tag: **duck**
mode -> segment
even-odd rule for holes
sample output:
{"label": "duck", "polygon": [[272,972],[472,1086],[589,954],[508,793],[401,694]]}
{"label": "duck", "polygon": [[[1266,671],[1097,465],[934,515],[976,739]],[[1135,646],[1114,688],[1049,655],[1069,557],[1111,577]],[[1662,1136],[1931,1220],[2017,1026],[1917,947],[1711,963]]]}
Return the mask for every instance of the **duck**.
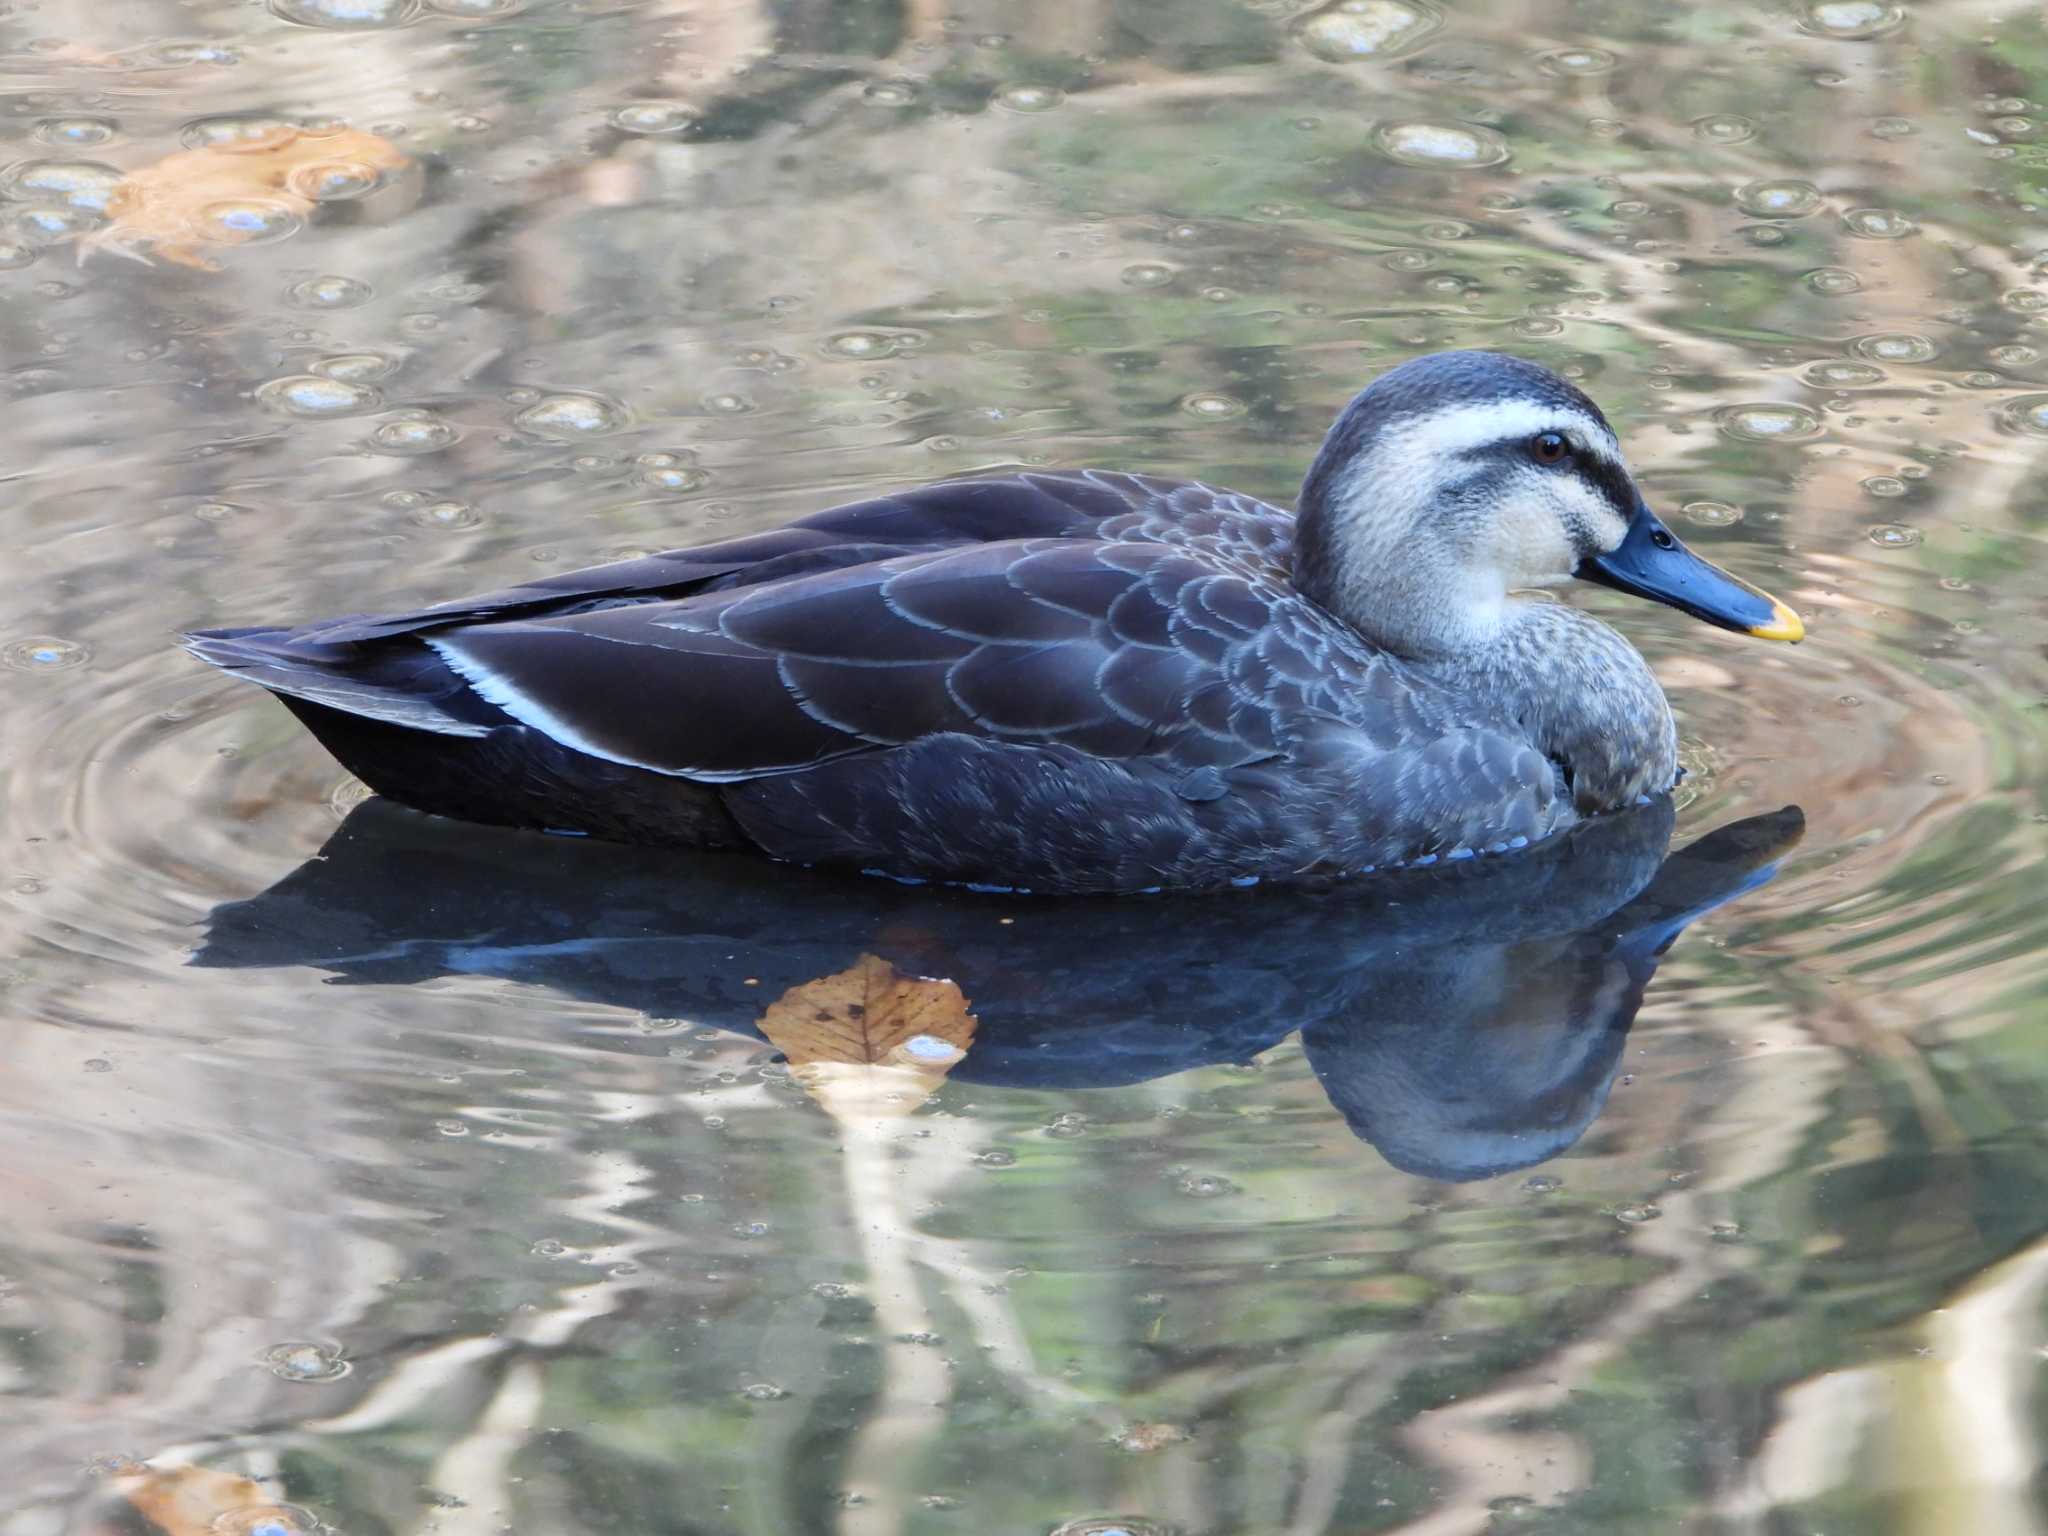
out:
{"label": "duck", "polygon": [[954,478],[826,510],[762,532],[560,574],[428,607],[289,625],[196,630],[183,640],[197,658],[272,692],[336,759],[378,795],[435,815],[641,844],[750,851],[782,861],[989,890],[1056,894],[1165,892],[1313,883],[1517,851],[1673,788],[1680,774],[1675,717],[1646,660],[1618,631],[1545,590],[1587,579],[1755,638],[1798,642],[1805,628],[1792,608],[1690,551],[1648,507],[1605,416],[1583,390],[1540,363],[1493,351],[1445,351],[1402,361],[1345,404],[1307,470],[1294,510],[1202,482],[1092,469]]}

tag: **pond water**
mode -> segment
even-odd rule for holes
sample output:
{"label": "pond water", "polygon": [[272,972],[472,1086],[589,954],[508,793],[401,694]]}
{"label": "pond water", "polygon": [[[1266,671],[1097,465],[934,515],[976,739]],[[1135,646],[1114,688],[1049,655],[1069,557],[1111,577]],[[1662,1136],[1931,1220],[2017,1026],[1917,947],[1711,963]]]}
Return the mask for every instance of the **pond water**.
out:
{"label": "pond water", "polygon": [[[597,1533],[2031,1532],[2048,1530],[2048,901],[2048,28],[2039,7],[1989,0],[1678,5],[1272,0],[23,0],[0,7],[0,719],[0,1536]],[[420,603],[773,523],[878,489],[998,467],[1102,465],[1197,477],[1286,500],[1337,405],[1394,360],[1446,346],[1497,346],[1567,370],[1608,409],[1653,501],[1700,550],[1802,610],[1809,643],[1767,647],[1604,592],[1575,593],[1650,655],[1678,710],[1689,774],[1680,795],[1492,872],[1434,872],[1357,897],[1057,904],[931,893],[438,824],[371,800],[268,699],[183,657],[177,630]],[[892,1069],[850,1069],[788,1020],[860,996],[906,1020]]]}

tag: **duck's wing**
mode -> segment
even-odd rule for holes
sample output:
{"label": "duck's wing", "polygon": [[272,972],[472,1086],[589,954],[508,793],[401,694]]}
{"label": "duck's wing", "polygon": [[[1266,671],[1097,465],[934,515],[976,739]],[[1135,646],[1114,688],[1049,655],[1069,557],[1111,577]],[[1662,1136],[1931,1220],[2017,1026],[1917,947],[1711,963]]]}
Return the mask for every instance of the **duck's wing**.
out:
{"label": "duck's wing", "polygon": [[391,614],[343,618],[305,626],[292,635],[301,652],[352,646],[464,624],[553,614],[585,607],[688,596],[695,592],[771,583],[908,555],[1006,540],[1088,536],[1115,519],[1120,531],[1144,528],[1166,536],[1189,517],[1205,528],[1222,518],[1261,525],[1251,536],[1268,545],[1283,541],[1292,524],[1287,515],[1254,500],[1196,484],[1100,470],[950,480],[834,508],[758,534],[565,572],[485,594]]}
{"label": "duck's wing", "polygon": [[1021,745],[1059,745],[1094,758],[1160,757],[1188,771],[1250,764],[1281,750],[1281,718],[1338,681],[1310,658],[1276,643],[1278,610],[1301,603],[1290,594],[1171,544],[1059,538],[971,545],[669,601],[444,629],[425,638],[434,651],[482,700],[561,744],[609,761],[699,780],[724,781],[787,773],[838,757],[950,733]]}

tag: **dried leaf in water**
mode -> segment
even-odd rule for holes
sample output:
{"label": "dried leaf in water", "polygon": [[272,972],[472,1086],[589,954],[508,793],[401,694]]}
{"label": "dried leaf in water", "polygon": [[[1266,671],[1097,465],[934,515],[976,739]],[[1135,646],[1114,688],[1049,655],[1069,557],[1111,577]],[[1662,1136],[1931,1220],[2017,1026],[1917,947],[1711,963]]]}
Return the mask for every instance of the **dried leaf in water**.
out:
{"label": "dried leaf in water", "polygon": [[166,1536],[222,1536],[229,1528],[238,1536],[252,1536],[261,1526],[275,1525],[289,1536],[300,1536],[304,1523],[289,1509],[278,1504],[258,1483],[240,1474],[190,1465],[159,1467],[133,1463],[116,1470],[113,1487],[148,1523]]}
{"label": "dried leaf in water", "polygon": [[110,223],[80,240],[80,259],[100,248],[147,262],[152,253],[168,261],[205,270],[219,269],[209,252],[279,238],[296,230],[318,204],[361,196],[410,164],[409,158],[387,139],[354,128],[310,129],[279,123],[254,125],[247,134],[175,154],[126,176],[114,189],[108,207]]}
{"label": "dried leaf in water", "polygon": [[1183,1426],[1167,1423],[1138,1422],[1127,1425],[1113,1437],[1114,1443],[1122,1450],[1135,1454],[1146,1454],[1188,1441],[1191,1437],[1189,1431]]}
{"label": "dried leaf in water", "polygon": [[906,1113],[922,1101],[971,1046],[976,1022],[959,987],[949,980],[905,976],[880,957],[864,953],[850,969],[790,988],[759,1018],[760,1031],[789,1059],[793,1075],[834,1115]]}

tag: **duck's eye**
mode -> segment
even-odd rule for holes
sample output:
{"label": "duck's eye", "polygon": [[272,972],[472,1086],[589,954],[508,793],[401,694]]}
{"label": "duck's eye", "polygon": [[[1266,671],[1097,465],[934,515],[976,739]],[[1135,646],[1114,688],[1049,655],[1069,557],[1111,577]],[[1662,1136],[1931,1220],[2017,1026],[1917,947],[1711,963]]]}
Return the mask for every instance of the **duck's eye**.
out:
{"label": "duck's eye", "polygon": [[1556,432],[1545,432],[1534,437],[1529,444],[1532,455],[1538,463],[1548,466],[1562,463],[1570,454],[1570,444],[1564,435]]}

